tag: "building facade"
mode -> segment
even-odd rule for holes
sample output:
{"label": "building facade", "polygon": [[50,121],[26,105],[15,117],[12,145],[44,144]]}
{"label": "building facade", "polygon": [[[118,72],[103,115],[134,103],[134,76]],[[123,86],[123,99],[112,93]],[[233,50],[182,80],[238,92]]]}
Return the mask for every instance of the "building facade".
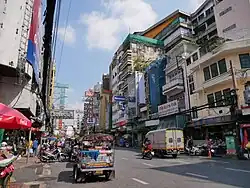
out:
{"label": "building facade", "polygon": [[[40,0],[21,0],[17,2],[11,1],[4,1],[1,3],[0,24],[0,38],[1,42],[0,47],[0,101],[19,110],[28,117],[38,115],[37,109],[41,109],[40,104],[41,104],[39,94],[36,94],[40,92],[42,80],[41,79],[41,68],[43,64],[42,59],[42,37],[44,32],[42,26],[41,7],[42,5]],[[37,51],[34,51],[35,47]]]}
{"label": "building facade", "polygon": [[110,89],[109,91],[109,87],[110,79],[109,74],[103,74],[102,77],[102,85],[100,95],[100,116],[99,114],[100,120],[100,128],[102,131],[106,131],[109,127],[108,125],[109,113],[109,101],[111,93]]}
{"label": "building facade", "polygon": [[128,78],[135,70],[135,62],[139,62],[143,64],[147,64],[157,58],[162,52],[163,42],[138,35],[134,34],[129,34],[117,51],[114,56],[113,60],[110,66],[111,83],[111,87],[113,99],[117,98],[114,96],[120,96],[121,101],[113,100],[112,103],[112,122],[113,127],[122,126],[126,124],[128,120],[128,116],[127,99],[129,95],[128,86]]}
{"label": "building facade", "polygon": [[245,38],[249,38],[250,36],[250,24],[246,19],[250,17],[250,4],[249,0],[241,0],[236,2],[232,0],[222,0],[224,1],[215,0],[215,3],[214,12],[217,25],[218,35],[219,36],[223,38],[231,39],[235,40]]}
{"label": "building facade", "polygon": [[250,50],[249,39],[243,39],[241,40],[229,41],[222,44],[206,55],[201,56],[199,49],[193,53],[198,53],[198,59],[187,66],[188,71],[190,94],[191,107],[203,106],[207,104],[207,108],[200,110],[193,114],[193,124],[189,126],[205,127],[204,130],[207,130],[208,134],[212,134],[212,127],[222,134],[223,132],[228,131],[236,134],[236,127],[230,109],[232,105],[228,99],[231,95],[231,90],[237,88],[238,102],[238,106],[246,106],[244,97],[245,85],[250,80],[248,67],[250,66],[250,59],[249,54]]}

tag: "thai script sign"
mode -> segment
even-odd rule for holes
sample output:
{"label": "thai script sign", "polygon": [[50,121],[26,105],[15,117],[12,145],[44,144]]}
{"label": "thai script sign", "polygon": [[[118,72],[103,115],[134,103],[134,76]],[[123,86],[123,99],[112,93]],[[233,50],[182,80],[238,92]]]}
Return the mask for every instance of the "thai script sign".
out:
{"label": "thai script sign", "polygon": [[51,114],[52,117],[58,119],[74,119],[74,110],[53,110]]}
{"label": "thai script sign", "polygon": [[158,111],[159,117],[162,117],[174,114],[179,112],[179,109],[178,100],[176,100],[163,104],[159,106],[158,107]]}

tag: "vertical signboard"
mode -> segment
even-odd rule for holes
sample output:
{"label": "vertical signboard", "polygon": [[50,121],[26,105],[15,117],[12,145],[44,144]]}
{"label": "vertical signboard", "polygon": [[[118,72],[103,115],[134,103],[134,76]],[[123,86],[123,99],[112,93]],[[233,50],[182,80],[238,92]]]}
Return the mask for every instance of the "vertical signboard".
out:
{"label": "vertical signboard", "polygon": [[41,0],[34,0],[32,18],[30,28],[28,43],[27,52],[27,61],[32,65],[37,83],[39,84],[39,64],[41,60],[41,48],[39,32],[39,28],[41,24]]}
{"label": "vertical signboard", "polygon": [[62,123],[63,125],[62,120],[63,119],[59,119],[58,124],[58,129],[61,130],[62,128]]}

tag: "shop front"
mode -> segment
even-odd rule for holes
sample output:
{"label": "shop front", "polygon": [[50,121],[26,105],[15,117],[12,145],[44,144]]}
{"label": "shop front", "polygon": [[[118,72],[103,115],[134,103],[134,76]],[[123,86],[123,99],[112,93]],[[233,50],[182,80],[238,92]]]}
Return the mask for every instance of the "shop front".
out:
{"label": "shop front", "polygon": [[186,117],[185,115],[180,114],[180,109],[179,102],[176,100],[169,102],[158,106],[158,113],[160,121],[158,128],[158,129],[169,128],[174,128],[172,127],[179,128],[184,128]]}
{"label": "shop front", "polygon": [[238,142],[238,137],[235,120],[234,119],[233,120],[231,115],[214,117],[205,118],[194,121],[185,128],[186,137],[191,137],[191,135],[193,139],[195,144],[198,143],[207,142],[209,139],[213,144],[214,146],[218,146],[223,147],[225,151],[222,151],[226,154],[236,154]]}

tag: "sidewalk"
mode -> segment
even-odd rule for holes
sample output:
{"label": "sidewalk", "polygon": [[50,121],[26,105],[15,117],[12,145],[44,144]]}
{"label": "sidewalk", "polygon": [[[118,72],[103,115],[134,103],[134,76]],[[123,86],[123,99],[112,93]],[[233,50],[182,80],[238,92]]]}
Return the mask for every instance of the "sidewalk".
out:
{"label": "sidewalk", "polygon": [[27,167],[40,164],[39,158],[38,160],[36,157],[30,157],[28,162],[27,164],[27,159],[26,157],[22,157],[18,159],[14,162],[14,165],[15,169],[18,169]]}

